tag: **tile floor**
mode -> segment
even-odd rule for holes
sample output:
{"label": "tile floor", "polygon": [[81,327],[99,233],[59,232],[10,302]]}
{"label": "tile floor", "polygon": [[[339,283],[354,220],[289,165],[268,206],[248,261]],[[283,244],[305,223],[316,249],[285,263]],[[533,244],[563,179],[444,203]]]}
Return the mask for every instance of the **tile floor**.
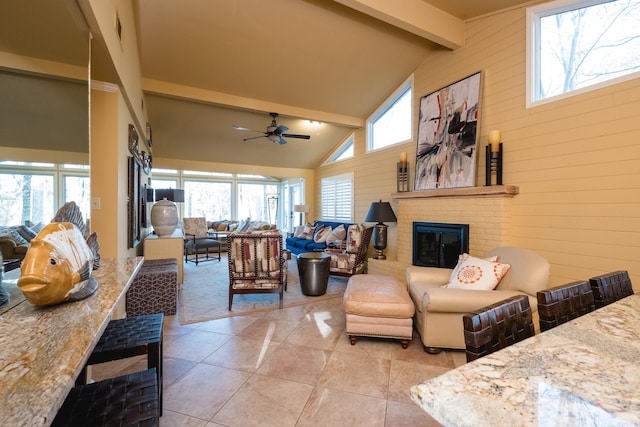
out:
{"label": "tile floor", "polygon": [[[315,304],[281,309],[258,315],[240,316],[181,326],[176,315],[166,317],[164,328],[164,410],[160,425],[164,427],[175,426],[209,427],[220,426],[433,426],[440,425],[410,400],[408,391],[411,386],[465,363],[464,351],[445,351],[437,355],[426,354],[416,334],[408,349],[403,349],[397,340],[362,338],[352,347],[345,333],[345,317],[340,297]],[[91,373],[96,380],[146,368],[146,357],[141,357],[94,366]]]}

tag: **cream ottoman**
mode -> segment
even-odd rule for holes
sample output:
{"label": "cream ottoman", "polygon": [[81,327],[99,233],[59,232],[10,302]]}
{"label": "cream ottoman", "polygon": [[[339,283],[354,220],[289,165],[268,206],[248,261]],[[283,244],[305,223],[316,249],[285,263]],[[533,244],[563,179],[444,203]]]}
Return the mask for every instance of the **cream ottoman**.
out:
{"label": "cream ottoman", "polygon": [[352,276],[348,282],[344,297],[344,307],[346,314],[346,331],[353,346],[356,342],[358,336],[367,336],[400,339],[401,346],[406,349],[412,337],[413,327],[413,317],[415,309],[406,287],[403,283],[391,277],[379,275],[362,274]]}

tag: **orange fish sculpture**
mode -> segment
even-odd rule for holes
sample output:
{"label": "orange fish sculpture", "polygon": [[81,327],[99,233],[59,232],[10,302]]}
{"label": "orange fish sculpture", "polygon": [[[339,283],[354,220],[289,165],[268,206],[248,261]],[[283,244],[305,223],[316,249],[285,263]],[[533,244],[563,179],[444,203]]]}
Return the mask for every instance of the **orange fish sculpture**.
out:
{"label": "orange fish sculpture", "polygon": [[[94,232],[86,240],[83,234],[84,227],[79,210],[73,201],[64,205],[51,223],[44,227],[32,241],[21,266],[21,276],[17,282],[26,299],[35,305],[52,305],[64,302],[81,300],[93,294],[98,289],[98,284],[92,273],[99,263],[97,236]],[[69,219],[74,222],[58,221],[61,219]]]}

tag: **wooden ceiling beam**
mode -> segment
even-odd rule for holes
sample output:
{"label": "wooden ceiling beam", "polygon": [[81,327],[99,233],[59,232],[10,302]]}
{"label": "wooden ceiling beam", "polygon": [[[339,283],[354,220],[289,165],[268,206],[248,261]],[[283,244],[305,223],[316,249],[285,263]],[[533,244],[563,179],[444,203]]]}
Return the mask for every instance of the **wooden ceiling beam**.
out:
{"label": "wooden ceiling beam", "polygon": [[465,22],[421,0],[404,0],[400,2],[394,2],[386,0],[334,0],[337,2],[387,23],[453,50],[464,46],[465,32]]}

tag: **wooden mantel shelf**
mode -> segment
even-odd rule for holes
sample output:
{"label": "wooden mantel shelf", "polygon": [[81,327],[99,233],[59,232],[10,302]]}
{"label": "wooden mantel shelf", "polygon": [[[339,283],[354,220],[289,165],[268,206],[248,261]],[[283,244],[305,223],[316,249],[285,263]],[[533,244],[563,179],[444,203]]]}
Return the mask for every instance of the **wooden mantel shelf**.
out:
{"label": "wooden mantel shelf", "polygon": [[396,200],[409,199],[415,199],[441,197],[513,197],[519,193],[519,187],[510,185],[497,185],[495,186],[471,187],[445,189],[425,190],[421,191],[392,193],[391,198]]}

